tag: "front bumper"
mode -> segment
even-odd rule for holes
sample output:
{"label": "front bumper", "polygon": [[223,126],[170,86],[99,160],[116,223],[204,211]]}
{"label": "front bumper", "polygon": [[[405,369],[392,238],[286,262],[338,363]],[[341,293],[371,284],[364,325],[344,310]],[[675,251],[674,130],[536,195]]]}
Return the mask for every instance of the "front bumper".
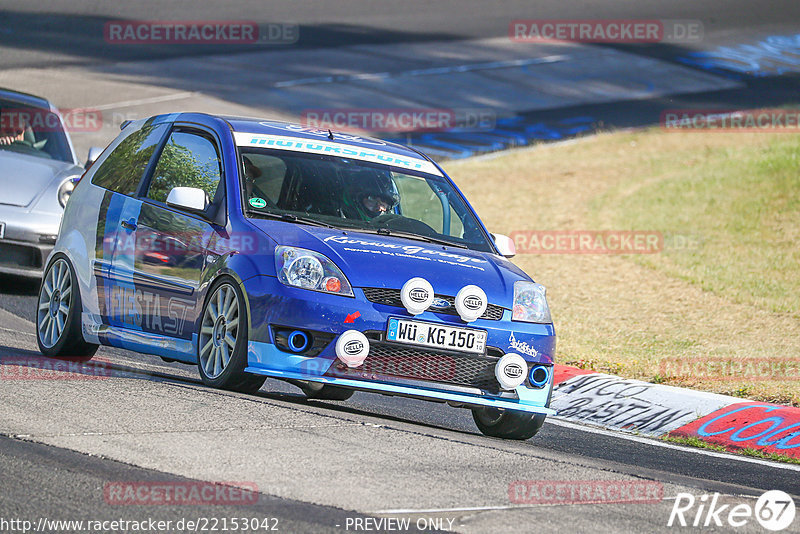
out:
{"label": "front bumper", "polygon": [[0,239],[0,273],[9,274],[19,276],[38,278],[42,277],[45,263],[49,255],[53,248],[53,244],[43,244],[12,240]]}
{"label": "front bumper", "polygon": [[56,236],[59,230],[61,214],[54,214],[31,211],[26,208],[7,206],[0,206],[0,224],[4,225],[3,236],[0,240],[0,272],[14,275],[41,278],[48,257],[54,246]]}
{"label": "front bumper", "polygon": [[[428,311],[416,317],[418,320],[486,330],[488,350],[486,356],[475,356],[388,342],[383,339],[389,316],[409,317],[405,309],[371,302],[360,288],[354,288],[355,298],[351,298],[287,287],[272,277],[258,276],[243,282],[243,290],[247,296],[251,320],[248,351],[248,372],[279,378],[312,381],[356,389],[444,402],[470,407],[485,406],[545,414],[555,413],[548,408],[552,382],[552,371],[547,384],[536,389],[527,381],[512,391],[502,391],[493,375],[494,364],[504,353],[517,352],[529,363],[552,366],[556,335],[551,324],[546,325],[512,322],[507,308],[500,320],[480,319],[466,325],[456,316]],[[373,348],[362,366],[354,369],[348,368],[337,358],[335,351],[336,338],[343,332],[352,329],[365,333]],[[276,328],[297,329],[318,333],[330,340],[315,356],[296,354],[278,346],[275,339]]]}

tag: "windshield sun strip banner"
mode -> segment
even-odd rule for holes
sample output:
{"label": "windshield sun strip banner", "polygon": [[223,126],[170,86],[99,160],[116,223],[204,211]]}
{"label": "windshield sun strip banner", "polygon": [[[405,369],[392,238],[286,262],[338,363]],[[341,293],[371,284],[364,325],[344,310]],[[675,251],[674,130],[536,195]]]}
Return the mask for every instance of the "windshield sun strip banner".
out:
{"label": "windshield sun strip banner", "polygon": [[325,155],[332,155],[355,159],[423,172],[439,176],[443,176],[440,170],[430,161],[388,152],[339,143],[305,139],[296,137],[267,135],[242,132],[235,132],[234,136],[237,146],[244,147],[256,147],[271,148]]}

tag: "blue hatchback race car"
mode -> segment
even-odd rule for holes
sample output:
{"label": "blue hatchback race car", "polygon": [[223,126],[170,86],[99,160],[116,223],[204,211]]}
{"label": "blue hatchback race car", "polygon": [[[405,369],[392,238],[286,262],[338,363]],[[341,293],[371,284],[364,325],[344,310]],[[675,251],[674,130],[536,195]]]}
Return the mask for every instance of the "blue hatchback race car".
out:
{"label": "blue hatchback race car", "polygon": [[164,115],[123,124],[122,131],[82,177],[66,207],[58,239],[49,258],[38,299],[37,338],[41,352],[48,356],[91,358],[100,344],[159,355],[165,360],[196,364],[205,385],[255,393],[268,377],[291,381],[313,399],[345,400],[358,390],[430,400],[471,409],[477,426],[485,435],[524,440],[536,434],[550,410],[555,335],[543,287],[506,259],[515,253],[510,238],[490,234],[442,168],[420,152],[385,141],[280,122],[185,113]]}

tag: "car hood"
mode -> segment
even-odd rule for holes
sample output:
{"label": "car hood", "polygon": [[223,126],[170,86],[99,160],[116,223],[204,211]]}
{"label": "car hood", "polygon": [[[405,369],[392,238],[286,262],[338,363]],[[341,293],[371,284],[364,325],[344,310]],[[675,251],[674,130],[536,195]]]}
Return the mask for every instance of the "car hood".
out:
{"label": "car hood", "polygon": [[253,222],[279,244],[296,246],[320,252],[332,260],[340,268],[354,287],[401,288],[406,281],[417,276],[429,281],[437,294],[454,295],[465,285],[474,284],[484,289],[491,303],[510,308],[513,297],[513,282],[520,280],[531,280],[523,271],[503,257],[487,253],[453,247],[448,247],[404,238],[330,229],[277,221],[253,220]]}
{"label": "car hood", "polygon": [[36,197],[54,181],[59,181],[70,174],[79,175],[83,170],[74,164],[6,151],[0,149],[0,189],[2,193],[0,197],[0,203],[15,206],[28,206],[34,201]]}

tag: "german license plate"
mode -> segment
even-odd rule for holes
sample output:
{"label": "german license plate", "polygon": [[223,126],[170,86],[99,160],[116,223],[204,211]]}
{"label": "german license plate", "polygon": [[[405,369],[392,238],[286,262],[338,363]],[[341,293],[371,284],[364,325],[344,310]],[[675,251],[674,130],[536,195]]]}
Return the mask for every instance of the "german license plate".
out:
{"label": "german license plate", "polygon": [[396,342],[435,348],[480,354],[485,353],[487,335],[486,331],[457,327],[398,318],[390,318],[387,327],[387,340]]}

